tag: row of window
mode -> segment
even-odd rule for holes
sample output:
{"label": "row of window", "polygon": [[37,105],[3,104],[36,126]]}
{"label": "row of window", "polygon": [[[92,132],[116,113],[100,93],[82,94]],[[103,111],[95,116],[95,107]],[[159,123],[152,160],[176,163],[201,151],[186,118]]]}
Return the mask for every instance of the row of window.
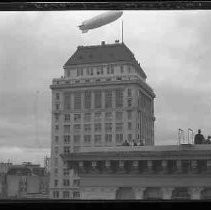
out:
{"label": "row of window", "polygon": [[[111,144],[112,140],[112,139],[115,135],[115,138],[116,144],[121,144],[123,141],[123,134],[121,133],[119,133],[114,135],[110,134],[106,134],[104,135],[105,139],[105,145]],[[90,144],[91,144],[92,140],[92,136],[90,135],[85,135],[84,134],[83,139],[85,145]],[[102,135],[94,135],[94,141],[95,145],[103,143],[102,142]],[[80,144],[81,136],[82,135],[74,135],[73,138],[74,145],[76,145]],[[71,143],[71,137],[69,136],[65,136],[64,140],[64,144],[67,145]],[[69,153],[70,151],[70,147],[68,146],[64,146],[64,153]],[[59,151],[59,147],[57,145],[54,149],[55,154],[57,155]],[[132,134],[128,134],[127,138],[130,142],[132,139]],[[54,144],[58,145],[58,141]],[[137,137],[139,140],[139,133]]]}
{"label": "row of window", "polygon": [[[74,181],[73,179],[73,187],[78,187],[80,184],[80,180],[79,179],[75,179]],[[63,186],[70,186],[70,180],[68,179],[63,179]],[[58,179],[55,179],[54,182],[54,187],[58,187]]]}
{"label": "row of window", "polygon": [[[89,122],[91,121],[92,117],[92,113],[85,113],[84,116],[84,121]],[[73,117],[74,122],[80,122],[82,117],[82,114],[74,114]],[[98,120],[103,118],[103,112],[97,112],[95,114],[94,112],[94,117],[97,121]],[[115,115],[115,119],[118,120],[122,120],[123,118],[123,112],[116,112]],[[64,122],[70,122],[71,120],[71,114],[64,114]],[[105,112],[105,119],[107,119],[109,120],[113,118],[112,112]],[[132,111],[130,110],[131,111],[127,111],[127,116],[128,120],[131,120],[132,118]],[[55,113],[55,121],[57,121],[59,120],[59,116],[61,116],[57,113]]]}
{"label": "row of window", "polygon": [[[111,64],[109,65],[104,66],[100,65],[102,66],[90,67],[80,67],[76,69],[76,75],[78,76],[82,76],[86,75],[90,76],[95,75],[102,75],[106,73],[110,75],[110,74],[114,74],[114,68],[116,65]],[[131,69],[132,69],[130,65],[127,66],[127,69],[126,68],[126,66],[122,65],[119,66],[119,67],[121,74],[123,74],[126,69],[129,74],[130,72],[131,74]],[[66,70],[66,73],[67,77],[70,77],[70,71],[75,71],[72,69],[70,70]]]}
{"label": "row of window", "polygon": [[[94,108],[101,108],[103,107],[102,98],[102,92],[101,90],[98,90],[94,91]],[[74,99],[73,104],[75,110],[81,109],[82,105],[82,93],[80,92],[76,92],[72,94]],[[123,90],[115,90],[115,106],[116,108],[120,108],[123,107]],[[92,96],[91,91],[85,91],[84,96],[84,108],[86,109],[90,109],[92,106]],[[107,108],[112,108],[112,91],[110,90],[106,90],[105,93],[105,100],[104,107]],[[65,93],[64,96],[64,109],[66,110],[70,110],[71,108],[71,94],[69,93]],[[128,106],[132,106],[132,98],[128,99]],[[60,103],[56,103],[56,109],[57,111],[60,107]]]}
{"label": "row of window", "polygon": [[[94,126],[94,131],[97,132],[101,132],[103,127],[101,123],[95,123]],[[104,126],[105,131],[111,132],[113,128],[112,123],[105,123]],[[92,128],[92,124],[84,124],[84,131],[87,132],[91,132]],[[123,129],[123,123],[116,123],[115,126],[115,130],[118,131],[122,131]],[[73,127],[73,131],[76,132],[80,132],[81,130],[81,124],[74,124]],[[71,125],[64,125],[64,134],[71,133]],[[132,130],[132,122],[128,122],[127,127],[128,130]],[[59,125],[55,125],[55,130],[57,133],[59,129]],[[137,124],[137,128],[139,128],[139,124]]]}
{"label": "row of window", "polygon": [[[79,199],[80,197],[80,193],[77,191],[75,191],[72,193],[68,191],[63,191],[63,198],[68,198]],[[60,192],[58,191],[53,191],[53,198],[59,198],[60,196]]]}

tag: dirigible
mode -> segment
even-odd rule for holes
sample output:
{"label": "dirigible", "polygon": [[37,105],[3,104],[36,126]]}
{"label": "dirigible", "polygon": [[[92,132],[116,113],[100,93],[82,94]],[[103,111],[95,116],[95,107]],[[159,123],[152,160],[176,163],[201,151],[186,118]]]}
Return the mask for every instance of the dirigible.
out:
{"label": "dirigible", "polygon": [[123,12],[121,11],[109,11],[96,16],[90,19],[83,22],[82,21],[82,25],[79,26],[79,29],[83,31],[81,32],[84,33],[88,32],[88,30],[92,29],[97,28],[110,23],[116,20],[122,16]]}

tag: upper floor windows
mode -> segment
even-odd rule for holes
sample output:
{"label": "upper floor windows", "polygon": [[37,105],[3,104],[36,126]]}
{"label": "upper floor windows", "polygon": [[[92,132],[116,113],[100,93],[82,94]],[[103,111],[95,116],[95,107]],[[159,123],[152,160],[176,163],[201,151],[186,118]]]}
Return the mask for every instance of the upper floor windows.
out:
{"label": "upper floor windows", "polygon": [[99,91],[96,91],[95,94],[95,108],[101,108],[102,106],[102,93],[99,89]]}
{"label": "upper floor windows", "polygon": [[93,68],[92,67],[88,67],[86,70],[86,74],[89,75],[93,75]]}
{"label": "upper floor windows", "polygon": [[80,109],[81,109],[81,93],[79,92],[75,92],[74,95],[74,108],[75,110]]}
{"label": "upper floor windows", "polygon": [[83,76],[83,68],[77,68],[77,76]]}
{"label": "upper floor windows", "polygon": [[90,109],[91,107],[91,91],[85,91],[84,101],[84,105],[85,109]]}
{"label": "upper floor windows", "polygon": [[106,90],[105,93],[105,108],[112,108],[112,91],[110,90]]}
{"label": "upper floor windows", "polygon": [[56,100],[60,100],[60,94],[58,93],[56,93]]}
{"label": "upper floor windows", "polygon": [[97,73],[96,71],[97,75],[103,75],[103,66],[98,66],[97,69]]}
{"label": "upper floor windows", "polygon": [[115,91],[116,95],[116,107],[122,107],[123,105],[123,91],[121,90],[117,90]]}
{"label": "upper floor windows", "polygon": [[64,109],[66,110],[70,110],[71,106],[71,97],[70,93],[65,93],[64,96]]}

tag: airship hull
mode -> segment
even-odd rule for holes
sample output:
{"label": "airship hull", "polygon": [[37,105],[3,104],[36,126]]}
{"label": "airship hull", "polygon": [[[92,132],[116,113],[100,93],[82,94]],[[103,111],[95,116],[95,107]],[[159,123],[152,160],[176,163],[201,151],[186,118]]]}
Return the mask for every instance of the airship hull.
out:
{"label": "airship hull", "polygon": [[78,27],[82,30],[83,34],[84,33],[91,29],[97,28],[110,23],[116,20],[120,17],[121,17],[121,16],[123,12],[121,11],[115,12],[111,11],[113,12],[107,12],[97,16],[88,20],[83,22],[81,26]]}

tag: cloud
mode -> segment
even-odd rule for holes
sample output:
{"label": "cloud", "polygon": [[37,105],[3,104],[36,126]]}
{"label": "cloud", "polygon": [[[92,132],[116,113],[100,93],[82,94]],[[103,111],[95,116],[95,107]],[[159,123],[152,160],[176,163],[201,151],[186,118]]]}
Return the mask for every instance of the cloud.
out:
{"label": "cloud", "polygon": [[[0,14],[0,25],[1,29],[0,40],[0,117],[0,145],[5,147],[30,148],[50,148],[51,98],[51,91],[49,87],[53,78],[63,75],[63,65],[76,50],[78,45],[98,45],[104,40],[108,43],[113,43],[117,39],[121,40],[121,19],[103,27],[82,34],[77,27],[84,20],[102,12],[102,11],[52,11],[47,12],[5,12]],[[155,140],[156,144],[171,144],[176,142],[178,128],[186,129],[190,127],[196,130],[200,127],[206,136],[210,132],[211,70],[210,56],[211,52],[210,42],[211,32],[210,25],[211,11],[140,11],[124,11],[123,17],[124,23],[124,42],[131,50],[148,76],[147,81],[154,90],[157,96],[155,100],[155,113],[156,119]],[[37,102],[37,112],[35,108],[36,90],[40,92]],[[36,120],[38,125],[38,141],[36,135]]]}

